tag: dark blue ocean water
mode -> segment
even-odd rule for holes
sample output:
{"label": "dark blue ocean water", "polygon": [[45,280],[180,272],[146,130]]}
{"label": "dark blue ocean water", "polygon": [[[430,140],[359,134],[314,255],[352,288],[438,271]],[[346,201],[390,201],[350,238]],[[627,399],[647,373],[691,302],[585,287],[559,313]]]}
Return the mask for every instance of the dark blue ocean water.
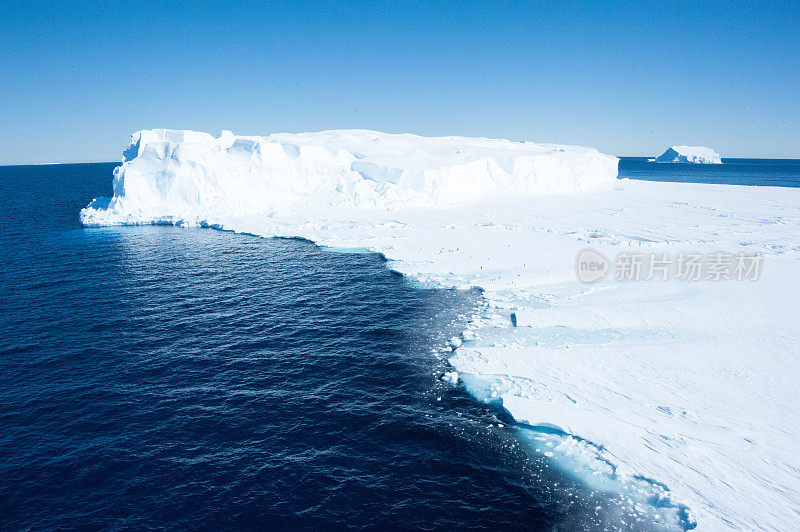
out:
{"label": "dark blue ocean water", "polygon": [[478,527],[536,529],[556,527],[591,529],[620,523],[618,516],[596,514],[601,498],[584,492],[518,444],[514,427],[500,426],[497,414],[437,379],[445,367],[430,351],[459,329],[479,296],[473,292],[413,290],[375,255],[332,254],[300,240],[262,239],[212,230],[165,227],[81,228],[76,213],[93,197],[109,193],[113,164],[0,167],[0,267],[0,529],[263,529],[309,527],[425,528]]}
{"label": "dark blue ocean water", "polygon": [[643,157],[621,157],[619,165],[619,177],[654,181],[685,182],[763,186],[800,187],[800,159],[759,159],[723,158],[723,165],[703,165],[684,163],[654,163]]}

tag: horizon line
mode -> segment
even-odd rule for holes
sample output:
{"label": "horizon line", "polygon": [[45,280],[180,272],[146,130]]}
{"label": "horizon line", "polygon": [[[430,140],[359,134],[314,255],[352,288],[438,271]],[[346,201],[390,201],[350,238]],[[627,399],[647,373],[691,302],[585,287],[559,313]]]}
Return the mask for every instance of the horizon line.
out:
{"label": "horizon line", "polygon": [[[13,162],[9,163],[5,162],[0,162],[0,167],[31,166],[44,166],[67,165],[92,164],[123,164],[121,157],[119,161],[109,160],[75,161],[61,162]],[[756,160],[800,161],[800,157],[742,157],[744,156],[730,157],[722,156],[721,159]],[[659,155],[625,155],[607,154],[620,158],[655,158]],[[684,163],[688,165],[693,163]]]}

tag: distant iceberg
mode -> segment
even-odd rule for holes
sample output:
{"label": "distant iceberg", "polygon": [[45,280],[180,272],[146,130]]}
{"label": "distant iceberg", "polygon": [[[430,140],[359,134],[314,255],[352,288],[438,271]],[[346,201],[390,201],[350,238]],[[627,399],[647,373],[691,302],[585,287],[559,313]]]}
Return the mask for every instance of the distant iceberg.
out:
{"label": "distant iceberg", "polygon": [[710,148],[706,147],[680,146],[673,146],[668,149],[660,156],[655,159],[655,162],[662,163],[683,163],[706,164],[722,164],[721,157],[717,152]]}

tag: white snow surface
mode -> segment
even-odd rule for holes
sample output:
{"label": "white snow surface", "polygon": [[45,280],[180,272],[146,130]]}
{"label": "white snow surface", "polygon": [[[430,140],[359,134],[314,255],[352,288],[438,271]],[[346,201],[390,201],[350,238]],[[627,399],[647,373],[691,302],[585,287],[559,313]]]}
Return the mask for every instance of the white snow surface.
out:
{"label": "white snow surface", "polygon": [[717,152],[710,148],[706,147],[682,146],[672,146],[666,150],[663,154],[655,159],[655,162],[664,163],[684,163],[707,164],[722,164],[721,157]]}
{"label": "white snow surface", "polygon": [[[380,252],[391,267],[421,287],[483,287],[486,304],[454,346],[450,362],[466,389],[479,399],[499,401],[519,423],[560,429],[565,433],[542,449],[594,486],[620,485],[628,493],[658,505],[667,525],[697,525],[701,529],[800,529],[800,452],[800,395],[797,384],[800,373],[800,189],[616,180],[616,159],[585,148],[454,137],[433,139],[356,130],[250,137],[160,130],[136,133],[114,178],[114,198],[97,199],[80,213],[84,224],[170,223],[209,226],[262,236],[304,237],[323,246]],[[611,258],[621,252],[742,252],[763,254],[762,277],[756,281],[616,281],[613,276],[593,284],[579,283],[575,273],[576,256],[588,246]]]}

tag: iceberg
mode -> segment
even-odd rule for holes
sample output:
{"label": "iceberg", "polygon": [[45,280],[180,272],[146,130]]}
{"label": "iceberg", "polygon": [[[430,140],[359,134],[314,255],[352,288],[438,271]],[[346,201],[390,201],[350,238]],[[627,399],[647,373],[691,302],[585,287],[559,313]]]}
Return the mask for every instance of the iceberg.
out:
{"label": "iceberg", "polygon": [[[267,237],[303,237],[327,248],[382,253],[389,267],[420,287],[483,288],[484,306],[474,312],[468,330],[449,343],[450,382],[457,382],[476,398],[504,408],[536,448],[595,489],[621,492],[632,508],[669,527],[706,529],[790,529],[800,527],[796,494],[800,489],[800,421],[798,379],[800,372],[800,307],[796,304],[800,257],[800,189],[617,180],[617,159],[588,148],[458,137],[429,138],[362,131],[341,131],[249,137],[163,130],[136,132],[114,176],[114,197],[96,199],[79,215],[85,225],[152,224],[200,225]],[[582,254],[596,261],[644,254],[676,256],[687,252],[758,255],[763,258],[759,280],[677,279],[626,280],[611,266],[589,282],[579,281],[575,263]]]}
{"label": "iceberg", "polygon": [[666,150],[663,154],[655,159],[655,162],[664,163],[683,163],[706,164],[722,164],[721,158],[719,154],[711,148],[703,147],[681,146],[672,146]]}
{"label": "iceberg", "polygon": [[113,198],[100,198],[80,214],[85,225],[131,223],[178,222],[197,224],[204,218],[227,213],[258,213],[327,207],[381,208],[416,207],[440,207],[469,204],[488,197],[514,194],[529,195],[585,190],[616,178],[618,159],[587,148],[490,139],[451,137],[432,138],[358,130],[294,134],[275,134],[264,137],[234,135],[226,130],[218,137],[199,132],[161,129],[135,132],[123,155],[123,165],[115,170]]}

